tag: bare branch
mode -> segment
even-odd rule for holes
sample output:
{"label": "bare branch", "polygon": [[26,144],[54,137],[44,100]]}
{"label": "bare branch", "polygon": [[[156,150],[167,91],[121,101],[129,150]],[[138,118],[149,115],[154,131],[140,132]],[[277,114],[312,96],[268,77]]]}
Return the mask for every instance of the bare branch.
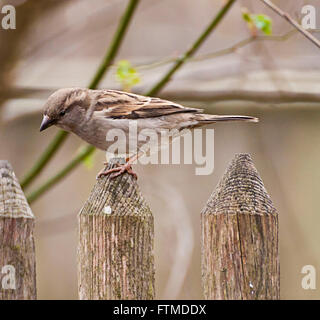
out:
{"label": "bare branch", "polygon": [[220,90],[207,92],[184,90],[179,91],[177,90],[173,90],[171,91],[167,91],[160,95],[159,96],[164,99],[172,100],[189,101],[198,101],[211,102],[239,100],[256,102],[263,103],[295,103],[299,102],[308,103],[320,103],[320,93],[295,92],[291,91],[268,91],[234,90]]}
{"label": "bare branch", "polygon": [[[251,36],[237,42],[231,46],[217,51],[205,54],[200,55],[196,57],[189,58],[187,62],[193,62],[202,61],[215,58],[232,53],[233,53],[239,49],[248,45],[256,41],[285,41],[295,34],[296,30],[294,29],[282,35],[271,35],[267,36],[263,35],[257,36]],[[162,66],[175,61],[176,57],[171,58],[166,58],[162,60],[146,64],[140,64],[135,67],[139,70],[151,69]]]}
{"label": "bare branch", "polygon": [[282,10],[278,7],[272,2],[268,0],[261,0],[261,1],[275,12],[286,20],[293,26],[308,39],[318,47],[320,48],[320,41],[316,38],[309,32],[300,26],[300,24],[293,19],[290,15]]}

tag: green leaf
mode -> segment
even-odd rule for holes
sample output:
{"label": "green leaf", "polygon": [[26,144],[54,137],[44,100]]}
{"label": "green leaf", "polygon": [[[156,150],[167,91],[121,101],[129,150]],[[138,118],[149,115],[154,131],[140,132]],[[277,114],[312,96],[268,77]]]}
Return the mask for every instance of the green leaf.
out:
{"label": "green leaf", "polygon": [[259,14],[255,15],[256,14],[251,14],[251,18],[258,30],[260,30],[267,35],[270,35],[272,32],[272,19],[269,17],[263,14]]}
{"label": "green leaf", "polygon": [[264,34],[268,35],[272,34],[272,20],[269,16],[262,14],[251,14],[246,7],[241,9],[242,13],[242,17],[247,23],[248,27],[252,34],[252,35],[256,35],[257,30],[261,30]]}
{"label": "green leaf", "polygon": [[130,62],[126,60],[121,60],[117,63],[116,76],[117,80],[120,82],[124,91],[130,91],[132,87],[140,82],[140,77],[138,73],[134,67],[132,67]]}

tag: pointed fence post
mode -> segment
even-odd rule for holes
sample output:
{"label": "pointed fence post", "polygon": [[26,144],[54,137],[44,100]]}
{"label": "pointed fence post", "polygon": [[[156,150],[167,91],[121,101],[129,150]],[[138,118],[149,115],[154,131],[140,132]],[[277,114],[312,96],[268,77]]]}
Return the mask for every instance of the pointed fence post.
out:
{"label": "pointed fence post", "polygon": [[[90,195],[79,214],[79,234],[78,265],[79,299],[154,299],[154,258],[153,254],[154,224],[152,212],[144,199],[134,178],[126,173],[113,179],[108,176],[99,178]],[[107,168],[113,168],[115,164],[109,164]]]}
{"label": "pointed fence post", "polygon": [[278,215],[249,154],[238,154],[234,158],[216,189],[212,194],[201,214],[202,242],[202,282],[205,299],[241,299],[245,300],[256,299],[279,299],[280,293],[280,271],[278,245]]}
{"label": "pointed fence post", "polygon": [[33,234],[34,230],[34,216],[27,202],[23,192],[9,162],[4,160],[0,160],[0,300],[15,300],[36,299],[36,275],[34,238]]}

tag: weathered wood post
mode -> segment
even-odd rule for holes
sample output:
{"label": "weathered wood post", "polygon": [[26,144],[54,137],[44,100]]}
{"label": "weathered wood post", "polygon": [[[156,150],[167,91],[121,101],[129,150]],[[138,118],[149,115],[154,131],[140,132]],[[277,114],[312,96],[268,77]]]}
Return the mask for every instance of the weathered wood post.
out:
{"label": "weathered wood post", "polygon": [[[154,258],[153,253],[154,225],[153,216],[149,207],[144,199],[134,178],[126,173],[113,179],[106,177],[99,178],[90,195],[79,214],[79,233],[78,266],[79,295],[80,299],[154,299]],[[110,163],[109,168],[115,166]]]}
{"label": "weathered wood post", "polygon": [[280,271],[278,245],[278,215],[249,154],[238,154],[234,158],[216,189],[211,196],[201,214],[202,240],[202,278],[204,295],[206,299],[279,299],[280,293]]}
{"label": "weathered wood post", "polygon": [[35,256],[35,250],[33,233],[34,231],[34,216],[28,204],[21,188],[11,166],[8,161],[0,160],[0,300],[11,300],[36,299],[36,279]]}

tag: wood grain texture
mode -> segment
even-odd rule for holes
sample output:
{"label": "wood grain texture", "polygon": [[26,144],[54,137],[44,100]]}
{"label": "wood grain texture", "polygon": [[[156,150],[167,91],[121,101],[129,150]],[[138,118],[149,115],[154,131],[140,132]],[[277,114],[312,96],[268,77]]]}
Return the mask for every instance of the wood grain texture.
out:
{"label": "wood grain texture", "polygon": [[202,280],[205,299],[241,299],[245,300],[258,299],[279,299],[280,293],[280,271],[278,245],[278,215],[249,154],[238,154],[231,163],[219,184],[209,199],[201,214],[202,242]]}
{"label": "wood grain texture", "polygon": [[[34,230],[34,216],[28,204],[10,164],[6,161],[0,159],[0,281],[0,300],[32,299],[36,299],[36,274],[35,253],[34,238],[33,234]],[[9,287],[4,283],[8,283],[6,279],[8,275],[9,271],[6,266],[12,266],[14,271],[10,273],[14,276],[15,290],[13,288],[11,279]]]}
{"label": "wood grain texture", "polygon": [[[154,259],[153,252],[154,230],[154,223],[152,214],[138,187],[136,180],[126,173],[114,179],[107,177],[99,178],[90,195],[79,214],[79,234],[78,265],[79,299],[154,299]],[[108,168],[114,167],[111,163]]]}

